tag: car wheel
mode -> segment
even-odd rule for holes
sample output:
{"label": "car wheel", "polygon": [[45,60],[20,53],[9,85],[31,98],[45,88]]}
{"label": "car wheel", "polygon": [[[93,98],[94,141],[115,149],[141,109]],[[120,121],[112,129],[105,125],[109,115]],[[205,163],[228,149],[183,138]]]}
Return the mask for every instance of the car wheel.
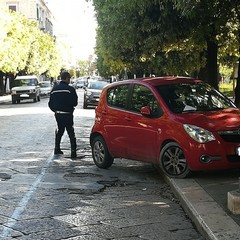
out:
{"label": "car wheel", "polygon": [[110,167],[113,163],[113,158],[110,154],[108,150],[107,146],[104,140],[101,136],[98,136],[94,138],[91,145],[92,147],[92,154],[94,162],[99,168],[103,168],[106,169]]}
{"label": "car wheel", "polygon": [[161,169],[167,176],[177,178],[185,178],[190,172],[188,165],[187,160],[182,149],[180,145],[175,142],[170,142],[163,147],[160,154],[160,167]]}

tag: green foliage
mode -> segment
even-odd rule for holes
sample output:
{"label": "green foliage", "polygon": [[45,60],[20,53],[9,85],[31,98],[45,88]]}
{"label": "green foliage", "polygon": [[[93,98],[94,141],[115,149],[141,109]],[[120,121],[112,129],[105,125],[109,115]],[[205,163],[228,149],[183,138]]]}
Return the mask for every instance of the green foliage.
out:
{"label": "green foliage", "polygon": [[[144,74],[154,73],[158,75],[188,75],[197,72],[206,67],[207,61],[217,61],[217,59],[208,59],[209,54],[207,46],[211,42],[216,43],[219,51],[218,58],[219,63],[225,64],[228,59],[228,65],[233,63],[239,55],[239,8],[238,0],[164,0],[160,1],[156,0],[148,1],[150,0],[93,0],[99,27],[97,34],[97,38],[96,53],[98,57],[97,66],[101,74],[116,74],[121,72],[126,67],[130,73]],[[217,71],[217,68],[210,70]]]}
{"label": "green foliage", "polygon": [[222,63],[219,68],[220,75],[224,78],[224,80],[230,81],[228,80],[230,80],[232,75],[233,75],[233,67],[230,67],[226,65],[222,65]]}
{"label": "green foliage", "polygon": [[225,95],[229,97],[234,97],[234,80],[233,82],[227,83],[220,83],[219,86],[219,91],[223,93]]}
{"label": "green foliage", "polygon": [[0,42],[1,46],[0,51],[0,71],[7,73],[12,73],[16,74],[19,72],[24,72],[27,74],[35,74],[39,75],[46,73],[50,76],[55,76],[59,75],[61,59],[59,55],[54,38],[43,32],[38,28],[38,23],[35,21],[30,21],[23,15],[19,13],[15,12],[11,12],[1,9],[0,10],[0,25],[1,29]]}

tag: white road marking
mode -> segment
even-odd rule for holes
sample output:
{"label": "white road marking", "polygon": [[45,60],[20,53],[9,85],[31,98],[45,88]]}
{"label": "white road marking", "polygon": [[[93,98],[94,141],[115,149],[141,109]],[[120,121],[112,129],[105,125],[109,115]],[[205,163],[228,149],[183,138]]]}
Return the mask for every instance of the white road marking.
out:
{"label": "white road marking", "polygon": [[8,220],[7,223],[4,224],[5,226],[0,236],[0,239],[3,239],[10,236],[14,226],[18,220],[19,220],[20,216],[26,208],[27,205],[33,194],[34,194],[42,180],[46,172],[46,170],[53,159],[54,159],[53,154],[47,159],[47,160],[43,167],[42,166],[41,172],[37,177],[36,179],[30,187],[30,188],[25,194],[21,200],[18,205],[15,209],[12,215]]}

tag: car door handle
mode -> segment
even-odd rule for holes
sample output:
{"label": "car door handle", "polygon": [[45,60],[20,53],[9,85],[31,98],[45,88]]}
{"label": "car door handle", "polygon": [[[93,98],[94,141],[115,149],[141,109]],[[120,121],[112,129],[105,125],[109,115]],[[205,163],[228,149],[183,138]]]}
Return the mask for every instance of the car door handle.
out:
{"label": "car door handle", "polygon": [[128,117],[123,118],[127,121],[131,121],[131,119],[132,118]]}
{"label": "car door handle", "polygon": [[104,115],[108,114],[107,113],[107,111],[103,110],[102,113]]}

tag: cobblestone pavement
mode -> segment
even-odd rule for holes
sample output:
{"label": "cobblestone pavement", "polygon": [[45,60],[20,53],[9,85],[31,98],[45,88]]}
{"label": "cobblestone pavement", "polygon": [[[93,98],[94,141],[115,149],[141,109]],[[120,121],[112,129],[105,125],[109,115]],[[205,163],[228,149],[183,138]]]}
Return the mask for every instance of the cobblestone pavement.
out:
{"label": "cobblestone pavement", "polygon": [[[1,105],[0,112],[0,120],[2,124],[0,135],[5,137],[1,139],[0,156],[0,239],[14,239],[27,240],[37,239],[55,240],[60,239],[83,240],[108,240],[112,239],[127,240],[169,240],[173,239],[196,240],[204,239],[198,232],[192,222],[185,213],[168,185],[154,167],[149,164],[121,159],[116,159],[112,167],[107,170],[99,169],[94,165],[89,144],[89,133],[94,120],[94,109],[77,109],[75,115],[75,126],[78,148],[78,158],[74,160],[70,159],[69,139],[66,135],[63,140],[62,148],[65,156],[56,156],[52,155],[53,136],[51,136],[54,126],[52,114],[45,111],[47,100],[43,99],[35,113],[32,107],[28,114],[10,115],[15,107],[6,105],[6,110]],[[27,105],[20,105],[16,110],[26,111],[20,107]],[[35,137],[31,136],[35,129],[38,129]],[[35,123],[34,127],[30,123],[30,117]],[[36,106],[31,103],[29,107]]]}

